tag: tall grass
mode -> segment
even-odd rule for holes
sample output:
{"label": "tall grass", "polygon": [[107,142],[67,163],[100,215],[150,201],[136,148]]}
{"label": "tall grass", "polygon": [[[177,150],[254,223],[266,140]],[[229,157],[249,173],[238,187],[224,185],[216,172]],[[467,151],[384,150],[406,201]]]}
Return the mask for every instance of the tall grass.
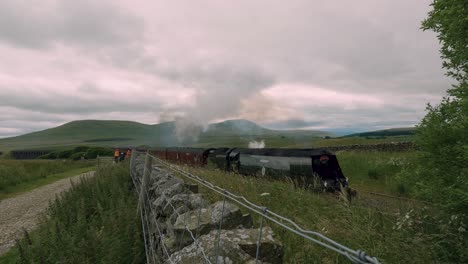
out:
{"label": "tall grass", "polygon": [[59,197],[51,204],[46,216],[42,217],[40,227],[31,234],[30,238],[25,237],[17,246],[13,255],[9,253],[9,261],[13,260],[18,263],[142,263],[144,259],[144,246],[142,242],[140,217],[137,211],[137,201],[126,166],[124,164],[105,167],[98,171],[94,178],[86,179],[81,179],[81,183],[73,186],[70,190]]}
{"label": "tall grass", "polygon": [[337,156],[344,175],[349,178],[350,183],[354,188],[362,190],[380,192],[401,195],[407,195],[406,187],[402,186],[402,182],[399,178],[399,173],[411,167],[417,154],[416,152],[355,152],[343,151],[341,152],[337,152]]}
{"label": "tall grass", "polygon": [[[377,257],[385,263],[421,263],[444,262],[462,262],[467,258],[462,252],[467,240],[454,228],[447,225],[444,216],[432,215],[433,210],[429,210],[418,204],[409,204],[390,199],[383,201],[359,196],[353,200],[344,202],[337,196],[327,193],[315,193],[308,190],[294,188],[293,184],[287,182],[267,180],[263,178],[245,177],[235,174],[225,173],[217,170],[196,168],[186,168],[186,169],[223,188],[246,197],[253,202],[267,207],[275,212],[288,217],[304,228],[319,232],[351,248],[363,250],[369,254]],[[285,246],[285,263],[348,263],[347,259],[331,251],[309,241],[303,239],[283,229],[272,223],[268,223]],[[200,191],[213,202],[223,198],[202,187]],[[453,251],[446,245],[451,241],[457,241]],[[255,222],[259,223],[259,217],[254,215]],[[450,241],[448,237],[457,237]],[[266,193],[270,195],[260,195]],[[443,241],[438,240],[443,237]]]}
{"label": "tall grass", "polygon": [[86,162],[58,161],[32,160],[0,160],[0,192],[7,191],[7,189],[23,183],[33,182],[39,180],[46,178],[51,175],[75,169],[90,167],[94,165],[94,163]]}

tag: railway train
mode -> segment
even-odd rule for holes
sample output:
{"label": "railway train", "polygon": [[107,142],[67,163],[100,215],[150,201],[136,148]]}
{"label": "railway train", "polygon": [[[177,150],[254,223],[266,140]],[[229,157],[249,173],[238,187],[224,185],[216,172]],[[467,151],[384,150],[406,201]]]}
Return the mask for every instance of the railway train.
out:
{"label": "railway train", "polygon": [[348,180],[343,174],[338,162],[336,155],[325,149],[290,149],[268,148],[259,149],[237,148],[185,148],[173,147],[171,148],[160,148],[148,149],[149,153],[159,158],[175,163],[193,166],[204,166],[215,167],[225,171],[238,173],[244,175],[250,175],[263,176],[275,179],[290,179],[296,184],[302,187],[312,186],[315,188],[320,188],[330,191],[336,191],[343,187],[348,187]]}

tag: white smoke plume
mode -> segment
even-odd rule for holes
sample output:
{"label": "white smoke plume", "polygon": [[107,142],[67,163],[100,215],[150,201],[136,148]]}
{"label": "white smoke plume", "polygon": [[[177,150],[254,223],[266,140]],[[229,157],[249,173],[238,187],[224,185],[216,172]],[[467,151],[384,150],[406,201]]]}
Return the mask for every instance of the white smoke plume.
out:
{"label": "white smoke plume", "polygon": [[258,149],[265,148],[265,144],[264,140],[258,141],[254,141],[256,140],[249,142],[248,147],[249,148],[254,148]]}
{"label": "white smoke plume", "polygon": [[190,119],[186,118],[176,118],[175,123],[175,133],[176,137],[180,144],[181,143],[190,143],[197,142],[199,137],[203,131],[203,127],[200,123]]}

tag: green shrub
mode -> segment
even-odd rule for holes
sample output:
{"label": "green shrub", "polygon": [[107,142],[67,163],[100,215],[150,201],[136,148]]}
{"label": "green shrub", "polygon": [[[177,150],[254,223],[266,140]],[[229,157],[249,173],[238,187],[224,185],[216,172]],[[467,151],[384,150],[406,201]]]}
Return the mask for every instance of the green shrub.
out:
{"label": "green shrub", "polygon": [[78,146],[77,148],[76,146],[73,150],[74,153],[81,152],[85,152],[91,147],[87,146]]}
{"label": "green shrub", "polygon": [[372,179],[378,179],[379,177],[379,173],[377,169],[378,168],[372,167],[374,168],[369,168],[368,171],[368,177]]}
{"label": "green shrub", "polygon": [[86,153],[86,157],[89,159],[93,159],[97,158],[98,154],[100,156],[113,156],[113,151],[111,148],[97,147],[92,147],[88,149]]}
{"label": "green shrub", "polygon": [[47,154],[40,156],[39,159],[55,159],[59,158],[60,151],[53,151],[55,152],[51,152]]}
{"label": "green shrub", "polygon": [[69,159],[76,160],[80,159],[83,153],[87,159],[94,159],[98,156],[112,156],[114,151],[110,148],[100,147],[96,147],[78,146],[73,149],[69,149],[65,150],[51,152],[38,158],[43,159]]}
{"label": "green shrub", "polygon": [[58,155],[58,158],[65,159],[70,158],[70,156],[75,152],[72,150],[62,150],[64,151],[60,151]]}
{"label": "green shrub", "polygon": [[73,154],[70,157],[70,159],[75,160],[81,160],[82,157],[85,157],[86,159],[86,152],[77,152]]}

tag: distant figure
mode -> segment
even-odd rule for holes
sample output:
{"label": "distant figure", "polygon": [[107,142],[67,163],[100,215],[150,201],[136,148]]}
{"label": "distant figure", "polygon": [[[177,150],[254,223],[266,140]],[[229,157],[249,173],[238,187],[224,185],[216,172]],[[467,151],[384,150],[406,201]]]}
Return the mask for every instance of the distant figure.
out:
{"label": "distant figure", "polygon": [[131,153],[132,155],[130,147],[127,151],[126,156],[127,159],[130,159],[131,157]]}
{"label": "distant figure", "polygon": [[125,152],[120,152],[120,161],[124,161],[125,159]]}
{"label": "distant figure", "polygon": [[119,149],[115,149],[114,154],[114,161],[116,164],[119,160],[119,158],[120,154]]}

